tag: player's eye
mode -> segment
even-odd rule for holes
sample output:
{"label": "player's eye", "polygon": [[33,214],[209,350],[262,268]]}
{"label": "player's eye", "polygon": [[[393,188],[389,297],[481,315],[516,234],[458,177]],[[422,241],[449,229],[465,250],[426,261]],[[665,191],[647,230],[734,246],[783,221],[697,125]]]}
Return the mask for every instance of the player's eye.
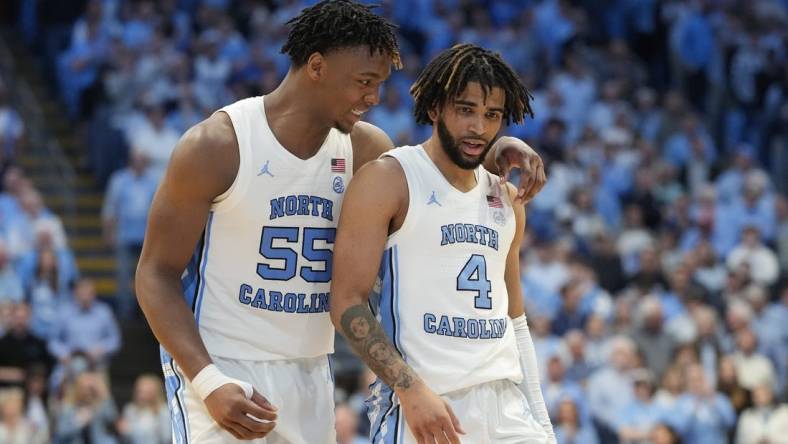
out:
{"label": "player's eye", "polygon": [[500,113],[496,112],[491,112],[487,113],[487,118],[491,120],[498,120],[502,117]]}
{"label": "player's eye", "polygon": [[367,80],[369,79],[365,80],[359,80],[359,83],[364,86],[370,86],[371,84],[371,80]]}

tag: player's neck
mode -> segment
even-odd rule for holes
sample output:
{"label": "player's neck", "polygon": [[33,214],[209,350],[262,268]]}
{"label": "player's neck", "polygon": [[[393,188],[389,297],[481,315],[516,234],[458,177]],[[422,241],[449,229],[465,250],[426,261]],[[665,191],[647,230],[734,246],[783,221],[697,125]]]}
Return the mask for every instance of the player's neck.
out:
{"label": "player's neck", "polygon": [[425,151],[444,177],[453,187],[462,192],[468,192],[476,186],[477,181],[474,169],[464,169],[455,164],[452,160],[446,153],[440,144],[440,141],[435,135],[422,144]]}
{"label": "player's neck", "polygon": [[312,102],[306,100],[302,89],[299,93],[297,82],[289,72],[286,77],[275,90],[265,96],[264,104],[267,122],[272,132],[281,145],[294,155],[302,159],[307,159],[315,155],[323,144],[332,126],[329,122],[320,122],[320,116]]}

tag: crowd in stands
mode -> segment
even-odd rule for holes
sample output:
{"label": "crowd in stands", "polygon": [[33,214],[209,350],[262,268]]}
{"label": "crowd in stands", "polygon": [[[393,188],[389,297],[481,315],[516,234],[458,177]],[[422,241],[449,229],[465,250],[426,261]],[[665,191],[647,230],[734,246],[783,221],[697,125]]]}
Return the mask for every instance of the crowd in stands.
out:
{"label": "crowd in stands", "polygon": [[[392,74],[368,120],[384,129],[398,145],[422,142],[431,130],[414,124],[408,89],[421,67],[439,51],[457,42],[473,42],[497,51],[516,69],[533,94],[534,119],[505,131],[532,144],[546,161],[549,183],[529,205],[526,239],[521,252],[523,292],[539,361],[544,395],[560,444],[633,443],[777,443],[788,437],[788,164],[788,2],[781,0],[398,0],[384,3],[379,10],[398,24],[405,68]],[[86,164],[106,187],[105,238],[118,252],[118,317],[134,319],[130,280],[142,242],[149,203],[177,139],[189,127],[234,100],[271,91],[290,64],[279,52],[289,19],[310,2],[234,0],[39,0],[20,2],[19,28],[41,54],[67,112],[84,141]],[[107,389],[106,367],[120,344],[116,319],[78,272],[59,219],[41,205],[41,196],[13,161],[15,148],[23,144],[25,127],[0,90],[0,157],[6,163],[0,206],[0,382],[9,387],[0,394],[0,442],[103,442],[155,443],[169,440],[168,419],[159,376],[140,376],[131,403],[119,412]],[[373,376],[341,342],[337,345],[337,428],[340,444],[367,443],[364,399]]]}

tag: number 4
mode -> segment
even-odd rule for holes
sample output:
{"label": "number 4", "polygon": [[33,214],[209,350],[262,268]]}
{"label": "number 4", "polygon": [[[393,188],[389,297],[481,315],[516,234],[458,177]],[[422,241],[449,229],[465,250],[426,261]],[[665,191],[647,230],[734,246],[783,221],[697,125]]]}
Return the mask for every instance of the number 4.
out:
{"label": "number 4", "polygon": [[487,279],[486,272],[486,260],[483,255],[473,254],[457,276],[457,290],[462,291],[475,291],[477,294],[474,301],[475,308],[482,309],[492,309],[492,300],[490,296],[491,288],[491,281]]}

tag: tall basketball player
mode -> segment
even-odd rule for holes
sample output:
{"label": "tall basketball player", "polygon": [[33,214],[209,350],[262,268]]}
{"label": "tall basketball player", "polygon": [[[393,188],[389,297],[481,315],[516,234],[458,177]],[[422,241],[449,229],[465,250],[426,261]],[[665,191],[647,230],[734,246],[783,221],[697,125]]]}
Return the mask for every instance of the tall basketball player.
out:
{"label": "tall basketball player", "polygon": [[525,318],[519,275],[519,251],[525,223],[524,205],[516,200],[516,188],[501,182],[481,165],[503,123],[520,122],[531,112],[528,92],[500,56],[474,45],[458,45],[439,54],[424,70],[412,88],[417,122],[433,125],[432,137],[420,145],[396,148],[360,169],[346,193],[334,251],[331,315],[335,325],[379,378],[369,404],[372,443],[460,443],[459,435],[464,433],[463,443],[547,443],[555,440],[540,389],[534,349]]}
{"label": "tall basketball player", "polygon": [[[291,57],[291,68],[282,83],[268,95],[242,100],[226,107],[186,132],[177,146],[151,208],[149,224],[136,279],[139,302],[162,348],[162,356],[176,443],[227,443],[251,439],[258,443],[334,443],[333,384],[327,356],[333,349],[333,328],[329,316],[329,291],[335,231],[345,190],[356,169],[392,147],[390,139],[376,127],[358,121],[365,112],[379,101],[379,86],[400,63],[393,25],[371,12],[371,8],[346,0],[329,0],[306,9],[290,22],[291,30],[282,51]],[[499,150],[502,168],[516,164],[532,171],[521,184],[522,197],[527,200],[544,185],[543,166],[534,152],[511,142]]]}

